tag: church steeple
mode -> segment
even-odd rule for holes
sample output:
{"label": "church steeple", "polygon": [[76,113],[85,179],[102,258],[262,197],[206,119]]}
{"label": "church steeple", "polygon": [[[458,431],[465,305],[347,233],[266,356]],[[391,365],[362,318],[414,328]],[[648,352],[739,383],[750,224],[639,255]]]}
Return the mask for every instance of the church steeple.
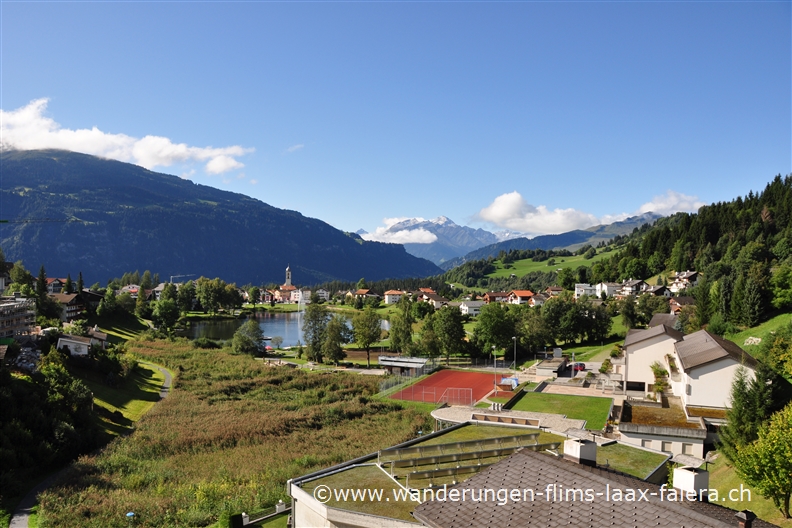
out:
{"label": "church steeple", "polygon": [[287,265],[286,272],[286,276],[284,286],[290,286],[292,285],[291,278],[291,272],[290,267],[291,266]]}

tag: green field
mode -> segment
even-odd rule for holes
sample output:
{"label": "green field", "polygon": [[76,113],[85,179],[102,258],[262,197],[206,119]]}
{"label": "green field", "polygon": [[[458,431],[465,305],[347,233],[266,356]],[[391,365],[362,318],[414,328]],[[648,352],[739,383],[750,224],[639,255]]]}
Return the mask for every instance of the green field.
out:
{"label": "green field", "polygon": [[141,362],[138,367],[120,387],[112,388],[103,383],[88,379],[83,380],[93,393],[96,410],[106,433],[114,436],[131,432],[136,422],[160,399],[160,390],[164,381],[162,373],[149,363]]}
{"label": "green field", "polygon": [[[751,490],[751,500],[739,501],[731,501],[728,496],[728,492],[732,489],[748,488],[739,477],[723,456],[719,456],[714,463],[707,464],[710,472],[710,488],[718,491],[719,498],[725,497],[726,501],[718,502],[722,506],[739,511],[750,509],[761,519],[785,528],[792,528],[792,519],[784,519],[778,508],[775,507],[772,501],[764,498],[755,490]],[[743,498],[748,499],[745,494]]]}
{"label": "green field", "polygon": [[514,410],[566,415],[570,419],[581,419],[586,420],[586,428],[592,430],[598,430],[604,427],[610,411],[612,400],[608,398],[540,393],[531,393],[523,393],[523,395],[510,409]]}
{"label": "green field", "polygon": [[555,271],[565,268],[571,268],[575,269],[581,265],[589,267],[596,262],[608,258],[615,253],[609,252],[606,253],[599,253],[591,259],[585,259],[582,255],[578,255],[569,257],[553,257],[555,260],[555,264],[551,266],[548,265],[549,259],[541,262],[535,262],[530,259],[519,260],[509,264],[510,268],[505,268],[500,260],[493,261],[497,270],[486,277],[497,278],[508,278],[512,274],[521,277],[529,273],[536,271],[546,272],[551,271]]}
{"label": "green field", "polygon": [[759,348],[755,345],[744,346],[745,340],[750,337],[754,337],[761,338],[763,343],[777,331],[786,326],[792,321],[792,314],[788,313],[784,313],[776,316],[761,324],[755,327],[747,329],[737,333],[731,334],[726,334],[725,338],[733,342],[751,352],[752,349]]}
{"label": "green field", "polygon": [[629,474],[641,479],[647,478],[647,476],[668,458],[664,455],[635,448],[622,444],[615,443],[607,446],[598,446],[597,451],[597,464],[601,466],[607,466]]}

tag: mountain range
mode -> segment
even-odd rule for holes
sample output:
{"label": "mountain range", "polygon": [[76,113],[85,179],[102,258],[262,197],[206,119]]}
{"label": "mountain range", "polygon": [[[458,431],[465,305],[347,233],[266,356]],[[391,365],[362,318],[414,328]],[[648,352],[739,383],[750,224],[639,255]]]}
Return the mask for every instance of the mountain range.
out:
{"label": "mountain range", "polygon": [[153,172],[131,164],[63,150],[0,151],[0,219],[10,223],[0,223],[0,245],[7,261],[22,260],[35,276],[42,264],[50,277],[65,277],[69,272],[74,279],[81,270],[86,283],[103,282],[129,271],[148,269],[163,276],[191,274],[222,278],[228,282],[262,284],[283,282],[285,268],[290,264],[295,283],[308,285],[331,280],[349,281],[432,276],[442,272],[435,264],[407,253],[402,245],[366,241],[354,233],[343,232],[322,221],[304,216],[298,212],[280,209],[244,195],[220,190],[170,175]]}
{"label": "mountain range", "polygon": [[449,270],[468,261],[479,260],[496,256],[502,251],[533,249],[568,249],[573,250],[588,244],[595,246],[600,242],[609,240],[618,235],[626,235],[645,224],[652,224],[663,215],[649,212],[610,224],[594,226],[583,230],[575,230],[559,234],[543,235],[532,238],[520,237],[506,240],[478,248],[462,256],[440,263],[440,267],[445,270]]}
{"label": "mountain range", "polygon": [[[434,242],[426,243],[407,243],[403,244],[408,253],[431,261],[438,265],[452,259],[466,254],[478,248],[512,238],[522,236],[523,234],[504,231],[495,233],[484,230],[459,225],[445,216],[429,220],[418,218],[409,218],[393,224],[378,234],[380,236],[393,236],[399,233],[406,234],[410,232],[417,233],[424,238],[430,239],[434,238]],[[364,238],[370,238],[365,230],[360,230],[356,232]]]}

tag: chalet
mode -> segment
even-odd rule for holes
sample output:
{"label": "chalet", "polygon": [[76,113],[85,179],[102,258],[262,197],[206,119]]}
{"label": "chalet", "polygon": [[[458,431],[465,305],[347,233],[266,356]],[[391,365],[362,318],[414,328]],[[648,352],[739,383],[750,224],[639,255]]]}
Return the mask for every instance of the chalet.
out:
{"label": "chalet", "polygon": [[563,288],[562,288],[558,286],[550,286],[545,289],[544,293],[549,297],[547,298],[554,297],[559,295],[563,292]]}
{"label": "chalet", "polygon": [[512,290],[508,295],[508,303],[513,304],[527,304],[534,295],[533,291],[527,290]]}
{"label": "chalet", "polygon": [[670,312],[676,315],[680,313],[685,306],[695,306],[695,298],[688,296],[680,296],[676,297],[673,297],[669,300]]}
{"label": "chalet", "polygon": [[699,280],[699,273],[696,271],[687,270],[687,271],[676,273],[671,284],[669,285],[669,289],[674,295],[689,288],[697,285]]}
{"label": "chalet", "polygon": [[133,299],[137,299],[140,288],[140,285],[131,284],[123,287],[118,291],[119,294],[128,293]]}
{"label": "chalet", "polygon": [[88,336],[90,339],[91,345],[96,345],[103,349],[106,349],[108,340],[108,334],[100,331],[97,324],[93,328],[88,331]]}
{"label": "chalet", "polygon": [[645,289],[643,293],[655,296],[663,296],[667,298],[673,297],[671,291],[665,286],[659,285],[654,286],[649,286]]}
{"label": "chalet", "polygon": [[65,350],[70,356],[87,356],[90,350],[91,342],[91,338],[89,337],[74,336],[68,335],[63,335],[58,339],[57,346],[57,350]]}
{"label": "chalet", "polygon": [[328,302],[330,299],[330,292],[322,288],[320,288],[315,291],[316,296],[320,299],[325,302]]}
{"label": "chalet", "polygon": [[548,300],[548,296],[544,294],[538,293],[531,297],[528,303],[531,307],[536,307],[541,306]]}
{"label": "chalet", "polygon": [[494,302],[508,302],[509,296],[509,292],[488,292],[483,295],[484,302],[488,304]]}
{"label": "chalet", "polygon": [[406,293],[406,292],[399,290],[389,290],[384,293],[384,301],[386,305],[397,304]]}
{"label": "chalet", "polygon": [[601,282],[595,285],[595,293],[597,297],[602,298],[602,294],[604,293],[606,297],[613,297],[621,294],[622,285],[618,283],[610,282]]}
{"label": "chalet", "polygon": [[574,285],[574,298],[578,299],[583,296],[587,296],[592,297],[596,295],[596,288],[586,283],[580,283]]}
{"label": "chalet", "polygon": [[80,295],[81,298],[86,306],[93,310],[96,310],[104,297],[101,293],[90,290],[91,289],[84,288]]}
{"label": "chalet", "polygon": [[657,314],[654,314],[649,322],[648,327],[651,328],[663,324],[670,328],[674,328],[677,320],[678,319],[677,315],[669,313],[661,313]]}
{"label": "chalet", "polygon": [[620,295],[625,297],[630,296],[637,296],[644,292],[648,288],[648,284],[642,280],[636,280],[630,279],[623,282],[621,288]]}
{"label": "chalet", "polygon": [[485,303],[484,301],[469,301],[471,300],[462,302],[460,306],[460,310],[463,314],[471,316],[477,316],[480,314],[481,308]]}
{"label": "chalet", "polygon": [[442,308],[448,304],[449,300],[435,293],[424,293],[421,300],[430,304],[436,309]]}
{"label": "chalet", "polygon": [[75,320],[83,318],[85,313],[85,308],[78,294],[69,294],[60,293],[48,295],[49,297],[57,302],[61,307],[61,314],[60,319],[64,322],[72,322]]}
{"label": "chalet", "polygon": [[46,281],[47,294],[54,294],[61,293],[63,290],[67,281],[66,279],[52,278],[47,278]]}

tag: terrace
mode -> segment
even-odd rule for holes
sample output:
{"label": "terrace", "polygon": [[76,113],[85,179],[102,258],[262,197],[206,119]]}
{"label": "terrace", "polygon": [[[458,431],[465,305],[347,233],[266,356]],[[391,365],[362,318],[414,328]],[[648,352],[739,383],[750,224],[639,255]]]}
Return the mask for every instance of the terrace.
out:
{"label": "terrace", "polygon": [[[359,460],[345,468],[329,469],[325,475],[317,474],[298,484],[300,490],[292,489],[292,495],[305,503],[313,497],[316,489],[345,490],[381,490],[381,496],[354,497],[334,492],[324,506],[323,514],[335,522],[349,522],[354,525],[346,512],[367,515],[366,526],[415,526],[416,521],[412,514],[415,507],[426,500],[431,500],[437,490],[463,482],[487,467],[513,454],[521,449],[562,454],[564,437],[532,428],[526,428],[470,424],[454,428],[426,439],[387,449]],[[641,478],[647,478],[665,459],[663,455],[614,443],[599,448],[597,464]],[[406,499],[395,500],[399,494]]]}

